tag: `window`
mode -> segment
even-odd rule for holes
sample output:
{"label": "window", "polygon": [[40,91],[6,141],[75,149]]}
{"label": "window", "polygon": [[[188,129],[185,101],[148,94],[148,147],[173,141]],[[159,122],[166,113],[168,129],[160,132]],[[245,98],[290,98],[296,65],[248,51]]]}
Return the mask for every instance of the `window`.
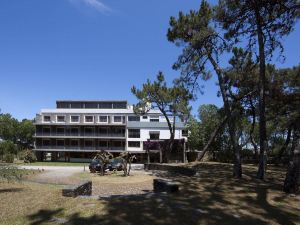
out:
{"label": "window", "polygon": [[42,131],[44,135],[45,134],[50,134],[50,127],[43,127]]}
{"label": "window", "polygon": [[122,117],[120,116],[114,116],[114,122],[117,123],[121,123],[122,121]]}
{"label": "window", "polygon": [[100,127],[98,131],[99,131],[100,136],[105,136],[103,135],[107,136],[108,134],[108,128],[106,127]]}
{"label": "window", "polygon": [[148,116],[143,116],[143,119],[148,119]]}
{"label": "window", "polygon": [[84,129],[84,133],[87,135],[92,135],[94,130],[92,127],[85,127]]}
{"label": "window", "polygon": [[49,116],[44,116],[43,119],[44,122],[51,122],[51,117]]}
{"label": "window", "polygon": [[188,130],[182,130],[182,136],[184,137],[188,137]]}
{"label": "window", "polygon": [[112,102],[100,102],[99,104],[99,108],[102,109],[111,109],[112,107]]}
{"label": "window", "polygon": [[151,131],[149,132],[150,140],[159,140],[160,132],[158,131]]}
{"label": "window", "polygon": [[108,142],[106,141],[99,141],[99,147],[102,148],[107,148],[108,146]]}
{"label": "window", "polygon": [[126,109],[127,107],[127,103],[125,102],[120,102],[118,103],[114,102],[113,104],[113,108],[116,109]]}
{"label": "window", "polygon": [[76,115],[72,115],[70,119],[71,123],[79,123],[80,119],[80,117]]}
{"label": "window", "polygon": [[70,146],[75,147],[75,146],[78,147],[79,145],[79,141],[74,139],[70,141]]}
{"label": "window", "polygon": [[65,116],[57,116],[57,122],[65,122]]}
{"label": "window", "polygon": [[99,116],[99,122],[102,123],[107,123],[108,121],[108,116]]}
{"label": "window", "polygon": [[71,108],[83,108],[82,105],[82,103],[80,102],[73,102],[69,105],[71,105]]}
{"label": "window", "polygon": [[63,139],[60,139],[56,140],[56,145],[61,147],[65,145],[63,144],[65,144]]}
{"label": "window", "polygon": [[42,142],[43,146],[50,146],[50,140],[46,139],[45,138]]}
{"label": "window", "polygon": [[63,127],[57,127],[56,129],[56,133],[61,135],[64,134],[65,130]]}
{"label": "window", "polygon": [[132,147],[139,148],[140,146],[140,142],[134,141],[129,141],[128,143],[128,147]]}
{"label": "window", "polygon": [[70,130],[71,135],[76,136],[79,134],[79,129],[76,127],[72,127]]}
{"label": "window", "polygon": [[159,116],[151,116],[150,118],[150,122],[159,122]]}
{"label": "window", "polygon": [[94,108],[98,108],[98,104],[95,102],[86,102],[85,104],[85,108],[89,108],[90,109]]}
{"label": "window", "polygon": [[128,116],[128,121],[140,121],[140,116]]}
{"label": "window", "polygon": [[93,145],[93,141],[91,140],[85,140],[84,145],[85,143],[85,147],[92,147]]}
{"label": "window", "polygon": [[140,138],[140,130],[138,129],[129,129],[128,132],[128,137],[131,138]]}
{"label": "window", "polygon": [[89,123],[93,123],[94,121],[94,116],[85,116],[85,122]]}

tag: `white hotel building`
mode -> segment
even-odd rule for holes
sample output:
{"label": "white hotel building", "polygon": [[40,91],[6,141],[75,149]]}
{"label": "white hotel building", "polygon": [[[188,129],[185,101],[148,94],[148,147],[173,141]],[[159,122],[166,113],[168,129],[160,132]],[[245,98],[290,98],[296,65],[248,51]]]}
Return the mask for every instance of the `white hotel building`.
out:
{"label": "white hotel building", "polygon": [[[165,119],[161,112],[157,110],[150,110],[146,115],[135,115],[132,105],[128,105],[127,101],[56,101],[56,109],[42,109],[40,113],[36,115],[35,124],[36,128],[35,141],[35,151],[39,160],[43,160],[46,155],[51,155],[52,160],[78,161],[89,160],[94,156],[97,151],[104,150],[112,153],[117,154],[123,151],[128,151],[134,153],[141,160],[145,152],[145,148],[144,143],[149,140],[165,140],[170,138],[170,133]],[[176,122],[176,126],[175,139],[179,140],[184,138],[184,124],[181,122]]]}

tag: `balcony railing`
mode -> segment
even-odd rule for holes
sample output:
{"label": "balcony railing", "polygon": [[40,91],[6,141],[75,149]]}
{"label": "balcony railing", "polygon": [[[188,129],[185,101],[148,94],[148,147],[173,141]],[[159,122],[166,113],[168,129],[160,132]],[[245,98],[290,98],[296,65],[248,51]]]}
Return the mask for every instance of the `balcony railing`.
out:
{"label": "balcony railing", "polygon": [[125,133],[91,133],[72,133],[54,132],[50,132],[52,133],[46,132],[36,132],[35,136],[48,136],[59,137],[63,136],[67,137],[71,136],[82,137],[124,137],[125,139]]}
{"label": "balcony railing", "polygon": [[86,147],[72,146],[52,146],[46,145],[48,146],[42,145],[44,146],[36,146],[36,149],[47,149],[51,150],[51,149],[55,150],[59,149],[60,150],[83,150],[81,151],[90,150],[108,150],[125,150],[125,147],[93,147],[84,146]]}

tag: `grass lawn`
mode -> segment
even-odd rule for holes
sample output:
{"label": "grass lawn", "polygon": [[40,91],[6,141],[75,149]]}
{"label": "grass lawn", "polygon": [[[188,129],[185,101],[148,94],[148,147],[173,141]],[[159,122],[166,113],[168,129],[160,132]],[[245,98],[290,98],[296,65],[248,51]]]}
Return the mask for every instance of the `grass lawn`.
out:
{"label": "grass lawn", "polygon": [[16,165],[21,165],[38,166],[81,166],[83,167],[84,165],[87,166],[90,164],[88,163],[81,163],[77,162],[79,163],[73,162],[35,162],[33,163],[16,163]]}
{"label": "grass lawn", "polygon": [[[117,197],[106,200],[98,200],[75,198],[77,199],[61,197],[61,191],[58,186],[52,185],[29,183],[0,183],[0,224],[57,224],[65,222],[67,224],[137,224],[149,225],[156,224],[234,224],[300,224],[300,200],[299,196],[288,195],[282,192],[282,182],[284,178],[285,170],[273,167],[269,167],[266,181],[260,181],[255,178],[256,167],[250,166],[242,167],[245,174],[241,180],[231,178],[231,165],[215,163],[202,163],[194,166],[199,170],[199,176],[189,177],[159,173],[155,175],[179,181],[182,185],[180,192],[176,194],[150,194],[125,197]],[[78,176],[83,179],[92,178],[94,182],[98,182],[99,186],[110,181],[117,186],[121,186],[132,181],[138,181],[139,177],[126,178],[116,175],[100,178],[86,173],[82,173]],[[141,180],[148,178],[141,176]]]}

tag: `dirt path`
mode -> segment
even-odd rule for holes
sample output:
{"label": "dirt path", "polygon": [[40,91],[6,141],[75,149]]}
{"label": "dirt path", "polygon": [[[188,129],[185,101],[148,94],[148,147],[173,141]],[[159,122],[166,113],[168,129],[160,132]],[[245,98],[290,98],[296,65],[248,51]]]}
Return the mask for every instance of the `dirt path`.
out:
{"label": "dirt path", "polygon": [[[41,173],[34,176],[27,180],[32,181],[40,183],[61,184],[70,184],[75,183],[79,180],[74,177],[72,177],[74,174],[79,173],[84,171],[83,167],[76,166],[72,167],[70,166],[66,167],[62,166],[21,166],[22,169],[30,169],[43,171]],[[85,168],[86,170],[89,168]]]}

